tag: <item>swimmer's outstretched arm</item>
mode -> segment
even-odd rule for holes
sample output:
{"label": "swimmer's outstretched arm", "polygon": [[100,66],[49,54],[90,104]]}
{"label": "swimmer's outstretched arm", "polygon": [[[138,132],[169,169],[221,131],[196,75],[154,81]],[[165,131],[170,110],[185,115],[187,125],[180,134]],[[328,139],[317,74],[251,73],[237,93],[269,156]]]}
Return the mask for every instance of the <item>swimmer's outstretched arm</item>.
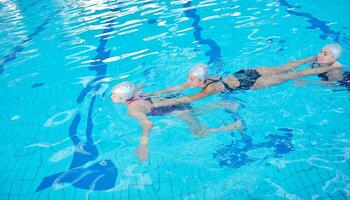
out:
{"label": "swimmer's outstretched arm", "polygon": [[288,62],[280,66],[266,67],[268,66],[255,67],[256,70],[262,75],[274,75],[284,73],[296,68],[306,63],[311,62],[316,60],[316,56],[312,56],[304,59],[293,61]]}
{"label": "swimmer's outstretched arm", "polygon": [[153,125],[152,121],[143,113],[138,110],[137,108],[130,106],[129,106],[128,110],[128,114],[132,117],[138,120],[141,125],[142,129],[142,135],[140,139],[140,144],[138,148],[136,149],[136,153],[138,156],[141,162],[143,162],[147,160],[148,158],[148,143],[150,131]]}
{"label": "swimmer's outstretched arm", "polygon": [[157,107],[169,106],[174,105],[188,103],[204,98],[210,95],[214,94],[216,93],[208,88],[206,88],[206,89],[200,92],[190,96],[185,96],[181,98],[174,98],[162,100],[158,100],[152,101],[156,108]]}
{"label": "swimmer's outstretched arm", "polygon": [[304,64],[309,62],[316,61],[317,57],[318,56],[312,56],[304,59],[293,61],[288,62],[283,65],[287,67],[291,69],[292,69]]}
{"label": "swimmer's outstretched arm", "polygon": [[164,89],[164,90],[148,93],[144,93],[143,95],[148,96],[153,96],[163,94],[170,93],[172,92],[181,90],[189,87],[189,83],[187,81],[186,83],[176,86]]}
{"label": "swimmer's outstretched arm", "polygon": [[[342,78],[342,76],[338,77],[340,78],[330,81],[332,80],[325,81],[327,80],[302,80],[294,82],[295,87],[296,86],[311,85],[331,86],[338,86],[337,80],[338,81],[340,81]],[[339,67],[344,67],[344,65],[340,65]]]}

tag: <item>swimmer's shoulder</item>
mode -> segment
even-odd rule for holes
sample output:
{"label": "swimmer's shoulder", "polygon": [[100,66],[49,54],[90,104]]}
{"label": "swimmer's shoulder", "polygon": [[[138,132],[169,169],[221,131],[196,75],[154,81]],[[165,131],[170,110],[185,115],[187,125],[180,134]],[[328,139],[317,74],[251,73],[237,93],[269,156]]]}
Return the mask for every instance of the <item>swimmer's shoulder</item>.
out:
{"label": "swimmer's shoulder", "polygon": [[338,61],[337,60],[334,64],[335,67],[343,67],[343,65]]}
{"label": "swimmer's shoulder", "polygon": [[202,93],[205,93],[209,95],[215,93],[220,93],[222,89],[222,83],[218,81],[219,82],[216,82],[207,86],[203,91],[202,89]]}
{"label": "swimmer's shoulder", "polygon": [[138,111],[143,112],[147,111],[154,106],[153,105],[150,101],[144,99],[140,99],[140,100],[135,101],[128,105],[128,111]]}
{"label": "swimmer's shoulder", "polygon": [[341,63],[337,62],[333,65],[336,67],[340,67],[332,70],[331,70],[325,74],[327,75],[329,81],[334,81],[341,80],[343,77],[344,72],[343,65]]}

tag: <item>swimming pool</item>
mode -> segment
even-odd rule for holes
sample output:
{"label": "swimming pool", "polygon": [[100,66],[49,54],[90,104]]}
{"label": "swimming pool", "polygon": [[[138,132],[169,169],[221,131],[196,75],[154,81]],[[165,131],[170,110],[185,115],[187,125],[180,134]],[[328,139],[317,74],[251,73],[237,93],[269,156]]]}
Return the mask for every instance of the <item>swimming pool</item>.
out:
{"label": "swimming pool", "polygon": [[128,80],[145,86],[145,91],[154,91],[186,81],[188,71],[192,65],[201,62],[210,64],[210,74],[228,74],[243,68],[263,65],[274,66],[292,60],[314,55],[327,43],[338,42],[343,46],[345,54],[340,61],[346,65],[349,61],[350,39],[348,22],[350,9],[346,0],[340,0],[332,4],[323,0],[316,0],[300,3],[294,0],[264,1],[215,0],[199,1],[116,1],[109,0],[79,1],[20,1],[0,0],[0,91],[1,163],[0,167],[1,199],[280,199],[347,199],[350,195],[350,176],[349,92],[344,88],[312,85],[297,87],[291,82],[261,90],[237,92],[229,96],[217,95],[192,104],[197,109],[223,98],[241,104],[237,113],[230,113],[222,109],[206,110],[197,114],[201,121],[209,126],[231,123],[232,119],[238,116],[244,120],[247,129],[244,136],[237,133],[219,133],[201,138],[191,135],[186,125],[174,116],[153,117],[154,126],[151,132],[149,161],[141,165],[134,153],[141,131],[137,122],[125,114],[125,106],[112,104],[109,96],[113,85]]}

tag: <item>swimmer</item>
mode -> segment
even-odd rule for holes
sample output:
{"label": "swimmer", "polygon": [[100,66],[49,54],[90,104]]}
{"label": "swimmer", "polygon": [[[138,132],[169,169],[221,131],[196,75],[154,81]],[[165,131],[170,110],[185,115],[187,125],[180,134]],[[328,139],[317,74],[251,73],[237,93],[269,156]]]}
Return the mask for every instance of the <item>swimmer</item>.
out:
{"label": "swimmer", "polygon": [[[334,86],[338,85],[347,87],[349,91],[350,89],[350,72],[345,70],[341,67],[342,65],[338,60],[339,57],[341,57],[343,50],[341,46],[339,44],[333,43],[334,44],[329,44],[323,47],[317,57],[316,61],[312,64],[312,68],[322,68],[331,66],[335,67],[335,69],[322,73],[318,74],[318,76],[321,80],[321,82],[314,82],[314,83],[322,85]],[[299,86],[304,85],[309,82],[304,81],[300,81],[295,84]]]}
{"label": "swimmer", "polygon": [[332,65],[326,65],[322,67],[314,68],[310,68],[293,72],[289,71],[296,68],[299,66],[309,62],[313,62],[317,60],[319,56],[313,56],[301,60],[289,62],[281,66],[275,67],[260,67],[248,69],[243,69],[236,72],[232,75],[227,77],[208,77],[208,66],[205,64],[196,64],[189,72],[189,77],[188,81],[178,86],[168,88],[161,91],[145,94],[148,95],[158,95],[172,92],[188,88],[201,88],[201,91],[193,95],[180,98],[175,98],[159,101],[154,101],[154,105],[159,106],[167,106],[192,102],[193,101],[204,98],[210,95],[222,93],[228,93],[239,90],[255,90],[273,86],[292,80],[304,77],[306,76],[317,75],[341,68],[341,66],[336,63]]}
{"label": "swimmer", "polygon": [[237,130],[241,131],[241,121],[239,120],[232,124],[227,126],[223,126],[216,128],[207,128],[200,123],[192,114],[191,105],[187,103],[171,106],[159,107],[155,107],[153,103],[154,99],[150,97],[147,97],[136,94],[136,89],[135,85],[130,82],[124,82],[115,86],[112,91],[111,98],[114,103],[124,103],[127,107],[127,114],[136,119],[140,122],[142,129],[142,135],[140,139],[140,146],[136,149],[136,153],[141,162],[143,162],[148,159],[148,147],[150,131],[153,125],[152,121],[147,116],[160,116],[166,114],[173,114],[178,116],[184,121],[190,125],[192,133],[200,136],[215,132],[222,131],[228,131]]}

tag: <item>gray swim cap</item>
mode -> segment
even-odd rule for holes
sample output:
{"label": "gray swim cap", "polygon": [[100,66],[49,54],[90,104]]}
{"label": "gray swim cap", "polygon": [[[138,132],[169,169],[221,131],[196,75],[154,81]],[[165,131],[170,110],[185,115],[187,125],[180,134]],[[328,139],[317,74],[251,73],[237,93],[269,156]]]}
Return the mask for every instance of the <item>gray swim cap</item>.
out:
{"label": "gray swim cap", "polygon": [[336,61],[341,55],[343,50],[341,46],[340,45],[336,43],[331,43],[333,44],[329,44],[325,46],[325,48],[329,48],[332,53],[333,56]]}
{"label": "gray swim cap", "polygon": [[196,77],[203,81],[205,81],[207,79],[208,73],[208,65],[201,63],[200,64],[196,64],[190,71],[190,75],[191,74]]}
{"label": "gray swim cap", "polygon": [[136,88],[134,84],[130,82],[126,81],[128,82],[123,82],[119,84],[114,87],[112,92],[119,97],[126,100],[133,98],[136,92]]}

